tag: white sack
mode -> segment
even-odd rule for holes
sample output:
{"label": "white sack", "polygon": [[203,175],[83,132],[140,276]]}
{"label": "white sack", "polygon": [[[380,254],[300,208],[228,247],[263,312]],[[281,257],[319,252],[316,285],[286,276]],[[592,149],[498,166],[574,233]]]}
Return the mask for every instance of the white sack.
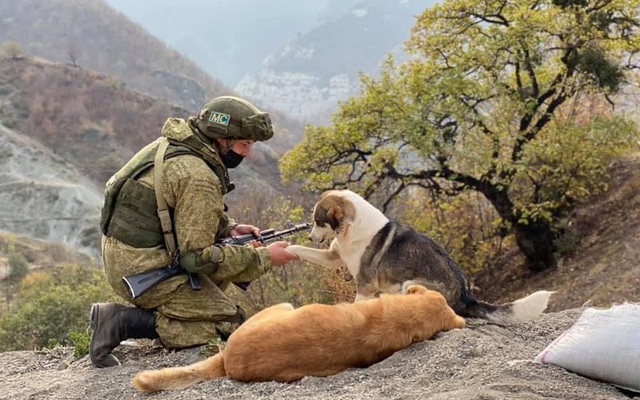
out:
{"label": "white sack", "polygon": [[544,364],[554,364],[584,376],[608,382],[625,389],[640,392],[640,304],[625,303],[608,309],[600,309],[590,308],[586,309],[572,327],[554,341],[535,357],[534,362]]}

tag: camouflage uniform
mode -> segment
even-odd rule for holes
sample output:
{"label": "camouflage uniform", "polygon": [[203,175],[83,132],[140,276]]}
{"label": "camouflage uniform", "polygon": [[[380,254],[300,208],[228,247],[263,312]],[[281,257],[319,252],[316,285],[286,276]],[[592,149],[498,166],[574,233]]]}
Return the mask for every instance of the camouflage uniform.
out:
{"label": "camouflage uniform", "polygon": [[[169,208],[173,210],[173,224],[178,247],[182,255],[181,264],[187,271],[199,273],[203,289],[195,291],[191,288],[187,275],[179,275],[157,285],[136,299],[132,299],[121,277],[168,266],[172,261],[162,242],[150,247],[133,246],[109,235],[103,238],[102,250],[106,275],[115,292],[124,299],[141,308],[155,310],[156,330],[164,346],[168,348],[183,348],[206,343],[218,335],[227,336],[240,324],[238,308],[224,292],[230,282],[244,282],[256,279],[272,268],[267,248],[254,248],[250,246],[215,246],[217,239],[228,236],[234,224],[224,212],[223,195],[226,191],[225,184],[201,156],[194,154],[180,154],[165,160],[163,167],[163,183],[162,192]],[[162,129],[163,136],[178,144],[197,139],[192,126],[182,119],[169,118]],[[134,180],[150,188],[154,187],[153,166]],[[201,149],[209,159],[220,160],[216,150],[213,146],[200,141]],[[146,147],[157,148],[157,141]],[[136,163],[135,157],[128,163]]]}

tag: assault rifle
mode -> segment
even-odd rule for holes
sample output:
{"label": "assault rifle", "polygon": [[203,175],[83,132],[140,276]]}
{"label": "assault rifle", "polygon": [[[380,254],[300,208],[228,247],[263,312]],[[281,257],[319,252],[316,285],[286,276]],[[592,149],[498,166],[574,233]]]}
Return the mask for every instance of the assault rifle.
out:
{"label": "assault rifle", "polygon": [[[126,284],[133,299],[138,297],[151,288],[160,283],[172,277],[182,274],[188,274],[193,290],[200,290],[200,283],[197,274],[190,273],[181,267],[179,263],[179,256],[176,256],[172,264],[166,267],[133,275],[123,277],[123,282]],[[295,225],[287,229],[279,231],[272,229],[263,230],[257,238],[252,234],[248,234],[237,236],[233,236],[222,239],[215,244],[220,245],[242,245],[247,244],[255,240],[263,244],[286,237],[288,236],[311,228],[311,223],[302,223],[304,224]],[[245,291],[250,282],[234,282],[234,284]]]}

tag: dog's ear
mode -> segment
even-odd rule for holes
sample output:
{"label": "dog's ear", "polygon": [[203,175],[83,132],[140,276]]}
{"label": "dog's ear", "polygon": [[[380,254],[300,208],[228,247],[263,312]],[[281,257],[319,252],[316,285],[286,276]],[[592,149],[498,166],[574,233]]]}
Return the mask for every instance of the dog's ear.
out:
{"label": "dog's ear", "polygon": [[344,218],[344,212],[341,206],[333,204],[335,205],[331,205],[327,211],[327,220],[331,226],[332,230],[336,231],[342,222]]}

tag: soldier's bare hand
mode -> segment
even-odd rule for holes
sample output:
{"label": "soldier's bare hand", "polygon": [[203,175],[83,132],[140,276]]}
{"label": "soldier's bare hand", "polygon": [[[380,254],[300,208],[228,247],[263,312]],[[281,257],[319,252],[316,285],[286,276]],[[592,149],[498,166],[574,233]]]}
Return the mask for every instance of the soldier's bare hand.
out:
{"label": "soldier's bare hand", "polygon": [[[251,234],[257,238],[260,236],[260,229],[252,225],[238,224],[234,229],[230,231],[230,236],[238,236],[247,234]],[[256,240],[249,242],[254,248],[261,247],[262,243]]]}
{"label": "soldier's bare hand", "polygon": [[285,241],[280,241],[270,244],[267,248],[269,251],[271,259],[272,266],[280,266],[292,261],[300,259],[297,255],[287,250],[289,243]]}
{"label": "soldier's bare hand", "polygon": [[247,234],[251,234],[255,236],[256,238],[260,236],[260,230],[256,227],[252,225],[240,224],[236,226],[235,226],[233,230],[230,231],[230,235],[233,236],[238,236]]}

